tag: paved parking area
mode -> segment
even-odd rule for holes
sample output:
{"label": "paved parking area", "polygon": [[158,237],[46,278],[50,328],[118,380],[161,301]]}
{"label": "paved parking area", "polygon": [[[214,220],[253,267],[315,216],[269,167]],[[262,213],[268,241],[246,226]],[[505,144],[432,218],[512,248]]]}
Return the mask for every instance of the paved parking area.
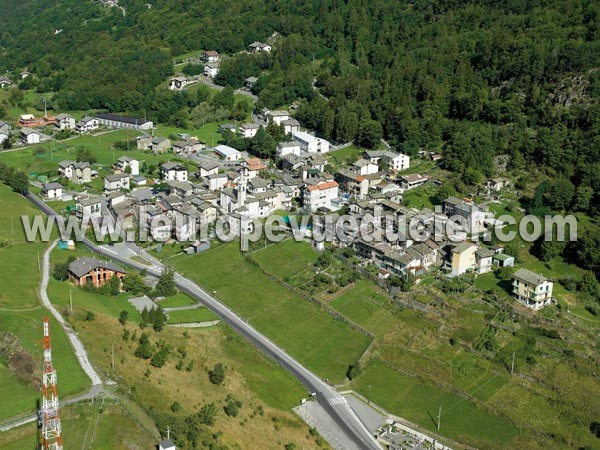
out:
{"label": "paved parking area", "polygon": [[128,302],[134,306],[140,313],[145,309],[150,310],[157,307],[156,303],[147,296],[143,296],[141,297],[137,297],[128,299]]}

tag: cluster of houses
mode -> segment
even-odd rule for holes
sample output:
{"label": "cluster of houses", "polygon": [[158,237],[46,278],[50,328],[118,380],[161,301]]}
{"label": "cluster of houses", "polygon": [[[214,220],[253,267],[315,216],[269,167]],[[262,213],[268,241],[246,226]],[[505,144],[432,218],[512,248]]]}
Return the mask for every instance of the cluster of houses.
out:
{"label": "cluster of houses", "polygon": [[[431,181],[426,175],[402,173],[410,167],[411,157],[389,150],[365,151],[359,159],[334,170],[327,160],[331,147],[328,141],[301,130],[297,121],[286,111],[266,111],[259,115],[267,124],[274,123],[285,128],[290,140],[277,144],[275,161],[264,161],[223,144],[212,148],[185,134],[177,141],[146,135],[144,125],[137,120],[101,113],[94,119],[108,127],[135,127],[143,133],[136,140],[138,149],[160,153],[171,152],[181,158],[188,158],[190,164],[168,160],[160,166],[160,179],[154,179],[141,172],[142,161],[123,155],[113,164],[112,173],[103,176],[104,193],[78,195],[74,214],[80,219],[96,219],[109,214],[121,218],[124,227],[139,227],[147,229],[152,237],[162,241],[172,239],[191,242],[219,218],[231,218],[241,227],[248,226],[253,219],[268,217],[276,211],[296,211],[303,214],[323,215],[341,210],[359,219],[368,214],[379,217],[373,225],[383,231],[391,229],[396,232],[393,240],[380,239],[376,242],[361,239],[355,230],[348,230],[349,234],[355,233],[354,239],[333,241],[338,245],[352,245],[364,265],[376,265],[381,278],[392,276],[421,275],[440,267],[450,277],[471,273],[484,274],[496,267],[514,266],[514,257],[505,253],[502,246],[489,247],[478,240],[496,220],[485,204],[476,204],[472,200],[450,197],[443,202],[441,210],[407,208],[402,203],[404,193]],[[535,310],[551,301],[551,283],[542,281],[538,275],[518,271],[522,276],[515,279],[515,297]],[[65,160],[59,163],[57,174],[75,184],[86,184],[98,175],[87,162]],[[431,231],[431,239],[415,240],[407,233],[408,225],[417,217],[422,230]],[[53,182],[43,185],[42,194],[50,198],[61,198],[63,185]],[[262,123],[229,127],[244,137],[252,138]],[[489,188],[498,190],[509,186],[508,181],[497,179],[488,181]],[[529,284],[538,282],[550,291],[540,292]],[[196,241],[189,249],[193,252],[206,248]],[[458,242],[449,235],[464,232],[464,239]],[[440,234],[436,222],[444,225]]]}
{"label": "cluster of houses", "polygon": [[[21,144],[30,145],[46,141],[51,139],[51,135],[56,131],[71,131],[81,133],[86,133],[96,131],[102,127],[130,129],[139,131],[150,130],[154,128],[153,122],[144,119],[127,117],[108,113],[99,113],[94,116],[88,116],[84,117],[78,121],[72,116],[68,114],[59,114],[55,116],[46,116],[37,119],[33,114],[25,114],[21,115],[17,123],[19,130]],[[10,124],[0,121],[0,145],[6,140],[10,139],[12,128]]]}
{"label": "cluster of houses", "polygon": [[[187,63],[194,65],[202,65],[202,75],[209,78],[215,78],[219,72],[219,68],[222,58],[221,54],[214,50],[207,50],[202,52],[201,58],[195,57],[191,57],[187,59]],[[196,76],[189,77],[181,75],[170,78],[169,85],[169,90],[182,90],[190,84],[196,83],[201,80]],[[248,53],[270,53],[272,50],[272,45],[260,42],[254,42],[248,46]],[[252,77],[246,80],[245,86],[251,89],[257,80],[257,77]]]}

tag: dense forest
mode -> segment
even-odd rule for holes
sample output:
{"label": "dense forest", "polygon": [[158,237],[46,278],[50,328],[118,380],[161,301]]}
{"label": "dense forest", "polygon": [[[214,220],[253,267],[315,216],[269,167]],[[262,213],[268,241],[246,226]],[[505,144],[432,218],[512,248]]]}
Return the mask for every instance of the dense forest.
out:
{"label": "dense forest", "polygon": [[[192,50],[213,49],[232,56],[224,61],[216,82],[238,88],[247,76],[260,76],[254,90],[259,98],[259,107],[277,108],[302,99],[296,117],[306,126],[337,142],[353,141],[370,148],[383,137],[397,149],[412,155],[422,148],[443,150],[445,167],[458,174],[464,187],[498,174],[498,157],[505,158],[507,168],[527,173],[545,172],[548,176],[526,206],[531,212],[574,211],[595,218],[600,212],[600,3],[589,0],[474,1],[302,0],[155,0],[120,0],[120,8],[103,8],[93,1],[67,0],[4,0],[0,6],[2,55],[0,70],[13,72],[28,68],[36,77],[37,92],[54,92],[53,106],[65,109],[103,109],[141,114],[163,122],[173,121],[195,101],[187,95],[156,88],[172,73],[172,57]],[[600,275],[600,227],[587,225],[578,243],[552,248]],[[264,41],[274,36],[274,52],[268,56],[242,53],[253,40]]]}

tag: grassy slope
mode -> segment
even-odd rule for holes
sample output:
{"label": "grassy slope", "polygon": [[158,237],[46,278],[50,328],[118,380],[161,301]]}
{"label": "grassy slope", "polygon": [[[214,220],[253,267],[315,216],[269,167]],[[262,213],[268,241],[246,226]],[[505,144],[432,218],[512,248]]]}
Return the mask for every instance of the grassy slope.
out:
{"label": "grassy slope", "polygon": [[[125,328],[139,337],[140,330],[137,324],[140,318],[126,300],[128,296],[123,294],[116,297],[104,296],[85,290],[71,287],[70,283],[52,280],[49,289],[50,299],[62,310],[68,308],[69,289],[73,296],[73,310],[68,317],[87,348],[92,361],[123,387],[135,387],[136,401],[147,409],[152,408],[166,412],[173,401],[177,401],[183,406],[180,414],[187,415],[197,410],[204,402],[215,401],[221,407],[228,393],[243,401],[242,412],[236,419],[230,419],[220,413],[215,430],[225,431],[222,442],[250,449],[265,448],[263,443],[272,442],[272,448],[279,448],[279,443],[304,441],[307,430],[289,410],[307,394],[298,382],[273,361],[265,357],[244,340],[223,325],[209,329],[184,329],[167,328],[159,334],[146,327],[153,343],[163,339],[173,348],[167,363],[162,369],[152,368],[147,361],[132,356],[137,344],[129,340],[124,342],[122,338],[123,327],[117,321],[120,311],[127,310],[130,316]],[[226,381],[224,386],[216,387],[208,381],[207,370],[217,362],[222,362],[226,367]],[[180,347],[185,349],[184,368],[193,360],[193,371],[177,370],[175,366],[180,357],[176,351]],[[81,255],[86,250],[71,252],[55,250],[51,256],[54,263],[65,260],[69,255]],[[206,314],[207,310],[203,308],[199,310],[182,311],[175,313],[182,316],[182,321],[198,312]],[[110,366],[110,348],[113,343],[115,348],[115,372]],[[94,311],[96,319],[90,322],[84,320],[86,311]],[[172,298],[178,303],[191,300],[181,294]],[[258,413],[260,407],[264,409],[264,415]],[[245,426],[238,426],[241,420]],[[148,369],[150,376],[144,375]]]}
{"label": "grassy slope", "polygon": [[[39,278],[37,256],[41,257],[46,247],[44,243],[26,243],[19,218],[20,214],[33,215],[36,211],[20,196],[11,192],[7,187],[0,185],[0,209],[5,212],[0,219],[0,240],[8,242],[8,246],[0,248],[0,284],[2,288],[0,292],[0,330],[12,332],[19,337],[24,348],[39,362],[41,371],[42,352],[39,342],[42,337],[42,320],[49,315],[48,311],[40,306],[38,294]],[[89,384],[89,380],[78,364],[69,342],[57,322],[52,319],[51,324],[54,363],[59,375],[59,394],[63,397],[83,391]],[[34,409],[40,394],[32,387],[26,385],[4,367],[0,371],[0,394],[6,407],[0,408],[0,419]],[[11,228],[11,217],[13,224]]]}
{"label": "grassy slope", "polygon": [[168,312],[169,319],[168,320],[169,324],[214,321],[219,319],[217,315],[210,310],[206,308],[197,308],[197,309],[174,311]]}
{"label": "grassy slope", "polygon": [[[97,450],[148,450],[156,448],[155,444],[150,436],[125,412],[116,405],[108,404],[103,407],[101,413],[99,405],[79,405],[66,407],[61,410],[63,433],[63,443],[66,448],[89,448],[95,431],[95,436],[93,442],[93,448]],[[39,448],[38,437],[38,430],[36,424],[30,424],[0,435],[0,447],[5,450],[18,450]]]}
{"label": "grassy slope", "polygon": [[349,365],[354,363],[369,344],[369,338],[321,310],[318,306],[303,299],[285,289],[262,273],[260,269],[245,261],[235,243],[208,250],[203,254],[190,257],[178,257],[173,260],[177,269],[194,279],[209,290],[216,290],[218,298],[233,308],[251,323],[268,336],[277,342],[303,363],[325,378],[329,378],[337,382],[342,381]]}
{"label": "grassy slope", "polygon": [[345,292],[331,303],[331,306],[346,317],[367,329],[378,336],[383,335],[397,319],[394,316],[393,310],[389,309],[389,299],[373,282],[366,280],[360,280],[355,286]]}
{"label": "grassy slope", "polygon": [[290,278],[303,271],[310,270],[311,266],[317,259],[319,254],[311,248],[310,244],[303,242],[297,242],[291,238],[276,245],[272,245],[253,254],[252,257],[262,268],[271,274],[283,280]]}
{"label": "grassy slope", "polygon": [[355,386],[359,392],[369,396],[380,405],[391,411],[397,412],[400,416],[405,417],[432,431],[436,430],[438,410],[442,406],[441,434],[458,441],[474,442],[486,449],[491,445],[495,447],[505,447],[518,432],[512,425],[474,406],[471,402],[462,400],[460,397],[436,388],[415,378],[404,375],[386,366],[379,359],[370,363]]}

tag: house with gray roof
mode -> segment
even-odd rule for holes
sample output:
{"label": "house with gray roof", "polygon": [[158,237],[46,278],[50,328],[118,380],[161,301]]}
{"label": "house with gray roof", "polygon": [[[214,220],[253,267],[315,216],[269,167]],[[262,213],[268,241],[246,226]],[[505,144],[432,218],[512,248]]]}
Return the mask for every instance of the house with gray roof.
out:
{"label": "house with gray roof", "polygon": [[120,281],[126,275],[126,271],[119,266],[109,261],[101,260],[89,257],[82,257],[69,264],[68,271],[69,280],[77,286],[88,286],[101,287],[114,276],[118,277]]}
{"label": "house with gray roof", "polygon": [[544,276],[531,271],[527,269],[521,268],[514,273],[512,279],[512,292],[514,297],[525,306],[534,310],[538,310],[552,303],[553,286],[553,282]]}

